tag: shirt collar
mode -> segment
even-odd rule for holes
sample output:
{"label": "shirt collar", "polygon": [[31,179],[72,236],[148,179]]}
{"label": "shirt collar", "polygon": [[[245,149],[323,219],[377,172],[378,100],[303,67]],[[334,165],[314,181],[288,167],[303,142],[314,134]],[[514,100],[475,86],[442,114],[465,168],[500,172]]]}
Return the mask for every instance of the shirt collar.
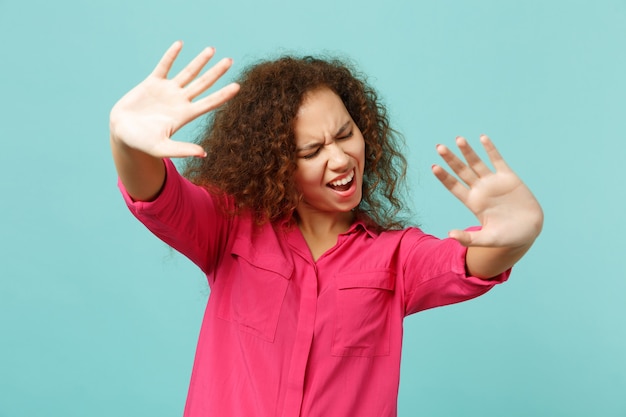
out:
{"label": "shirt collar", "polygon": [[[379,234],[373,222],[368,220],[369,218],[357,215],[357,217],[346,232],[339,234],[342,235],[349,235],[358,232],[360,228],[367,233],[369,237],[374,238],[378,236]],[[294,221],[290,221],[286,220],[278,223],[278,227],[288,233],[294,228],[298,228],[297,227]]]}
{"label": "shirt collar", "polygon": [[349,235],[356,232],[360,229],[364,230],[372,239],[378,236],[378,234],[374,228],[370,224],[368,227],[368,222],[361,218],[357,218],[352,224],[348,230],[341,235]]}

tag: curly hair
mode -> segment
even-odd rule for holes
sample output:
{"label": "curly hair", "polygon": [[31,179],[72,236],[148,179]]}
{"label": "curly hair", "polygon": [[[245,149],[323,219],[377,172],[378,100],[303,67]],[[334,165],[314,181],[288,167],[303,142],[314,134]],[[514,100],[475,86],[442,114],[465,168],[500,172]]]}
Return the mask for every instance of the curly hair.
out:
{"label": "curly hair", "polygon": [[235,209],[227,211],[234,216],[248,210],[258,224],[288,222],[292,220],[301,197],[294,180],[297,164],[294,126],[297,113],[307,93],[320,88],[327,87],[339,96],[364,137],[365,145],[365,159],[362,200],[355,210],[358,217],[365,219],[379,229],[401,228],[403,224],[397,217],[403,206],[400,189],[404,182],[407,163],[399,148],[403,143],[403,137],[391,128],[386,109],[381,103],[375,90],[348,64],[336,59],[322,59],[309,56],[302,57],[287,56],[271,61],[264,61],[245,70],[239,80],[240,90],[237,95],[209,116],[207,125],[197,142],[206,149],[208,157],[189,160],[184,175],[194,183],[231,196],[235,203]]}

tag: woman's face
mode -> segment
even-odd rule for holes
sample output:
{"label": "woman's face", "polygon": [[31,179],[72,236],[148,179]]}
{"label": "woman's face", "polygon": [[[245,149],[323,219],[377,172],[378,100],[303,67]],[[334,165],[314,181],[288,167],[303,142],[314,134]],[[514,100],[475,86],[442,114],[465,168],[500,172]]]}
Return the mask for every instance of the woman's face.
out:
{"label": "woman's face", "polygon": [[297,169],[295,175],[296,184],[303,197],[297,209],[300,217],[308,211],[317,212],[325,212],[335,214],[352,210],[360,203],[362,196],[365,145],[363,137],[338,95],[326,87],[307,93],[295,119],[295,138],[297,153]]}

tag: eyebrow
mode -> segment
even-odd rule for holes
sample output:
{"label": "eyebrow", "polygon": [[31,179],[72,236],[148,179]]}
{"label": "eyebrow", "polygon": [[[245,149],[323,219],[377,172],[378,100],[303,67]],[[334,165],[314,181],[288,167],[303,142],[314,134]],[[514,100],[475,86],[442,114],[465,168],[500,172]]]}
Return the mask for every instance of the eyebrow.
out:
{"label": "eyebrow", "polygon": [[[315,148],[323,145],[323,142],[313,142],[315,143],[310,143],[300,148],[295,149],[298,152],[313,149]],[[336,138],[343,134],[346,130],[350,127],[351,121],[348,121],[338,129],[334,136]]]}

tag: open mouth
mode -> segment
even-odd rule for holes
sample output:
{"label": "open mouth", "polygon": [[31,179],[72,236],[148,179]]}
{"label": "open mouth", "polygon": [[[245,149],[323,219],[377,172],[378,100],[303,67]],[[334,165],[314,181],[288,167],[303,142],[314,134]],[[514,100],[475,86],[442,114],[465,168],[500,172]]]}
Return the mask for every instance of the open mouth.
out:
{"label": "open mouth", "polygon": [[341,179],[327,184],[327,186],[336,191],[345,191],[349,190],[352,185],[354,181],[355,173],[354,168],[347,176]]}

